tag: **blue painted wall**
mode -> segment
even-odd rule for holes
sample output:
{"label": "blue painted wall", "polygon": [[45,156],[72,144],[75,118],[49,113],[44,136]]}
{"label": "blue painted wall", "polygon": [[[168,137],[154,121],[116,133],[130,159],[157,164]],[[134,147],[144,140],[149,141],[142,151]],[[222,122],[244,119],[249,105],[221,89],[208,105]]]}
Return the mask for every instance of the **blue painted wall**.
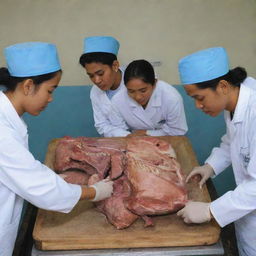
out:
{"label": "blue painted wall", "polygon": [[[93,115],[89,95],[91,86],[61,86],[54,93],[54,101],[50,104],[46,110],[36,117],[25,114],[24,119],[28,125],[30,150],[38,160],[43,162],[47,149],[48,144],[51,139],[61,137],[67,135],[76,137],[81,136],[95,137],[99,136],[93,125]],[[186,95],[184,88],[181,86],[175,86],[183,97],[185,109],[189,130],[187,134],[191,142],[200,164],[203,164],[210,153],[213,147],[219,145],[221,136],[225,133],[225,127],[223,115],[213,118],[204,114],[199,110],[195,108],[193,99]],[[219,196],[227,191],[234,188],[234,180],[231,167],[213,180]]]}

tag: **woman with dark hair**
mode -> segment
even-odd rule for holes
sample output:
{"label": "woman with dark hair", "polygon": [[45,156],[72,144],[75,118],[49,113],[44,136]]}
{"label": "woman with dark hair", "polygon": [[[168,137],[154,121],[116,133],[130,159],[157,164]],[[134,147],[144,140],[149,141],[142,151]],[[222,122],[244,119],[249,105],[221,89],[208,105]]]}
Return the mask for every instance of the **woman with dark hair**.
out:
{"label": "woman with dark hair", "polygon": [[113,97],[112,102],[113,110],[111,116],[111,121],[113,125],[119,128],[113,131],[113,136],[138,136],[149,135],[154,136],[177,135],[184,135],[187,130],[187,126],[182,98],[175,88],[163,81],[156,79],[153,67],[147,60],[135,60],[128,65],[125,71],[124,78],[124,82],[127,90],[121,90]]}
{"label": "woman with dark hair", "polygon": [[112,125],[110,121],[111,109],[111,99],[120,89],[125,87],[123,81],[123,69],[119,67],[119,63],[117,59],[117,56],[119,48],[119,42],[114,38],[110,36],[95,36],[91,37],[84,38],[84,52],[81,56],[79,61],[82,66],[93,83],[94,84],[91,90],[90,95],[93,111],[95,127],[99,134],[105,137],[112,137],[114,132],[117,128]]}
{"label": "woman with dark hair", "polygon": [[181,80],[188,95],[194,98],[196,106],[208,115],[215,117],[223,111],[227,128],[227,132],[222,138],[220,146],[214,149],[203,166],[195,167],[187,177],[187,182],[196,175],[200,175],[201,179],[199,183],[200,188],[209,178],[219,174],[231,164],[232,164],[235,179],[237,187],[233,191],[229,191],[216,200],[210,203],[202,202],[188,202],[184,208],[177,213],[187,223],[201,223],[210,221],[213,217],[222,228],[233,221],[235,225],[237,241],[240,256],[252,256],[256,255],[256,237],[255,233],[256,227],[256,118],[256,80],[247,76],[245,69],[239,67],[229,70],[228,57],[224,48],[220,47],[216,47],[203,50],[192,54],[181,59],[179,63],[179,69]]}
{"label": "woman with dark hair", "polygon": [[60,176],[46,166],[35,160],[28,148],[28,140],[27,127],[21,116],[26,112],[35,116],[40,114],[53,99],[52,94],[57,87],[60,81],[62,73],[55,45],[47,43],[35,42],[29,42],[10,46],[5,49],[5,56],[8,68],[0,68],[0,84],[6,87],[6,91],[0,91],[0,200],[0,255],[12,255],[14,245],[21,216],[24,199],[38,207],[44,209],[66,213],[70,212],[80,199],[86,199],[97,201],[101,200],[110,196],[112,192],[113,181],[103,180],[89,187],[66,183]]}

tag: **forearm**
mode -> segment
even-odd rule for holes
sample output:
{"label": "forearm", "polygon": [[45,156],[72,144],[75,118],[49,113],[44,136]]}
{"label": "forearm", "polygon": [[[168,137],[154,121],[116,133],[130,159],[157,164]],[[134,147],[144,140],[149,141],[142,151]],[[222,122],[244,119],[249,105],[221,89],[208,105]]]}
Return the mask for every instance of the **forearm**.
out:
{"label": "forearm", "polygon": [[147,135],[154,136],[166,136],[168,135],[175,136],[183,135],[187,132],[187,128],[186,127],[182,128],[184,127],[177,128],[179,127],[170,127],[166,124],[161,127],[162,128],[151,130],[147,130]]}
{"label": "forearm", "polygon": [[91,200],[95,198],[96,192],[94,188],[92,187],[85,186],[81,186],[82,192],[80,198],[80,200],[85,200],[83,199]]}
{"label": "forearm", "polygon": [[230,135],[226,134],[222,137],[222,141],[219,147],[217,147],[213,148],[213,149],[210,156],[206,159],[205,163],[208,163],[214,170],[215,175],[217,175],[227,168],[231,163],[230,150],[230,141],[229,136]]}

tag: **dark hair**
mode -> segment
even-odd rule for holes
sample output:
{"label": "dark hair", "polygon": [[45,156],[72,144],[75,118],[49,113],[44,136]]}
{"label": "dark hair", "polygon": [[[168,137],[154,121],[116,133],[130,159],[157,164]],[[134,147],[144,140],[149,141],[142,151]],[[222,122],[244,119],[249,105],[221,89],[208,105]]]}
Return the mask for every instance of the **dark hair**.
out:
{"label": "dark hair", "polygon": [[136,78],[141,79],[143,82],[148,83],[154,85],[155,83],[155,74],[153,66],[147,61],[142,59],[140,60],[136,60],[131,62],[127,67],[124,74],[124,80],[125,86],[131,79]]}
{"label": "dark hair", "polygon": [[45,81],[52,79],[58,72],[62,72],[62,70],[60,70],[53,72],[41,75],[28,77],[17,77],[11,76],[7,68],[3,67],[1,68],[0,69],[0,84],[5,86],[9,91],[14,91],[17,86],[18,83],[23,81],[27,79],[31,79],[36,86],[39,85]]}
{"label": "dark hair", "polygon": [[116,59],[117,61],[117,56],[111,53],[101,52],[93,52],[91,53],[85,53],[80,57],[79,62],[84,68],[85,66],[85,64],[96,63],[101,63],[107,65],[112,66],[113,63]]}
{"label": "dark hair", "polygon": [[201,89],[210,88],[214,90],[216,90],[216,88],[218,84],[221,80],[225,80],[235,87],[240,87],[241,83],[246,79],[247,75],[247,73],[245,69],[241,67],[237,67],[228,71],[228,73],[222,76],[215,79],[203,82],[197,83],[196,84],[197,87]]}

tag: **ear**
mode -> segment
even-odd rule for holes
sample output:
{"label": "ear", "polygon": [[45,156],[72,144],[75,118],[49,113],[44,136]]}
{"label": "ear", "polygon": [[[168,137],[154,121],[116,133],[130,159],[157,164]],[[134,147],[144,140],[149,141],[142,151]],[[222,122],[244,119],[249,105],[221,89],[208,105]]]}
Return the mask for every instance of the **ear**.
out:
{"label": "ear", "polygon": [[230,89],[230,84],[225,80],[220,80],[217,86],[217,90],[220,92],[221,92],[225,95],[227,95],[229,93]]}
{"label": "ear", "polygon": [[118,70],[120,65],[119,64],[118,60],[114,60],[113,65],[112,63],[112,68],[116,73]]}
{"label": "ear", "polygon": [[155,81],[153,85],[152,86],[154,89],[156,87],[157,79],[155,79]]}
{"label": "ear", "polygon": [[23,81],[22,84],[22,89],[25,96],[30,95],[34,92],[35,86],[35,85],[32,79],[27,79]]}

